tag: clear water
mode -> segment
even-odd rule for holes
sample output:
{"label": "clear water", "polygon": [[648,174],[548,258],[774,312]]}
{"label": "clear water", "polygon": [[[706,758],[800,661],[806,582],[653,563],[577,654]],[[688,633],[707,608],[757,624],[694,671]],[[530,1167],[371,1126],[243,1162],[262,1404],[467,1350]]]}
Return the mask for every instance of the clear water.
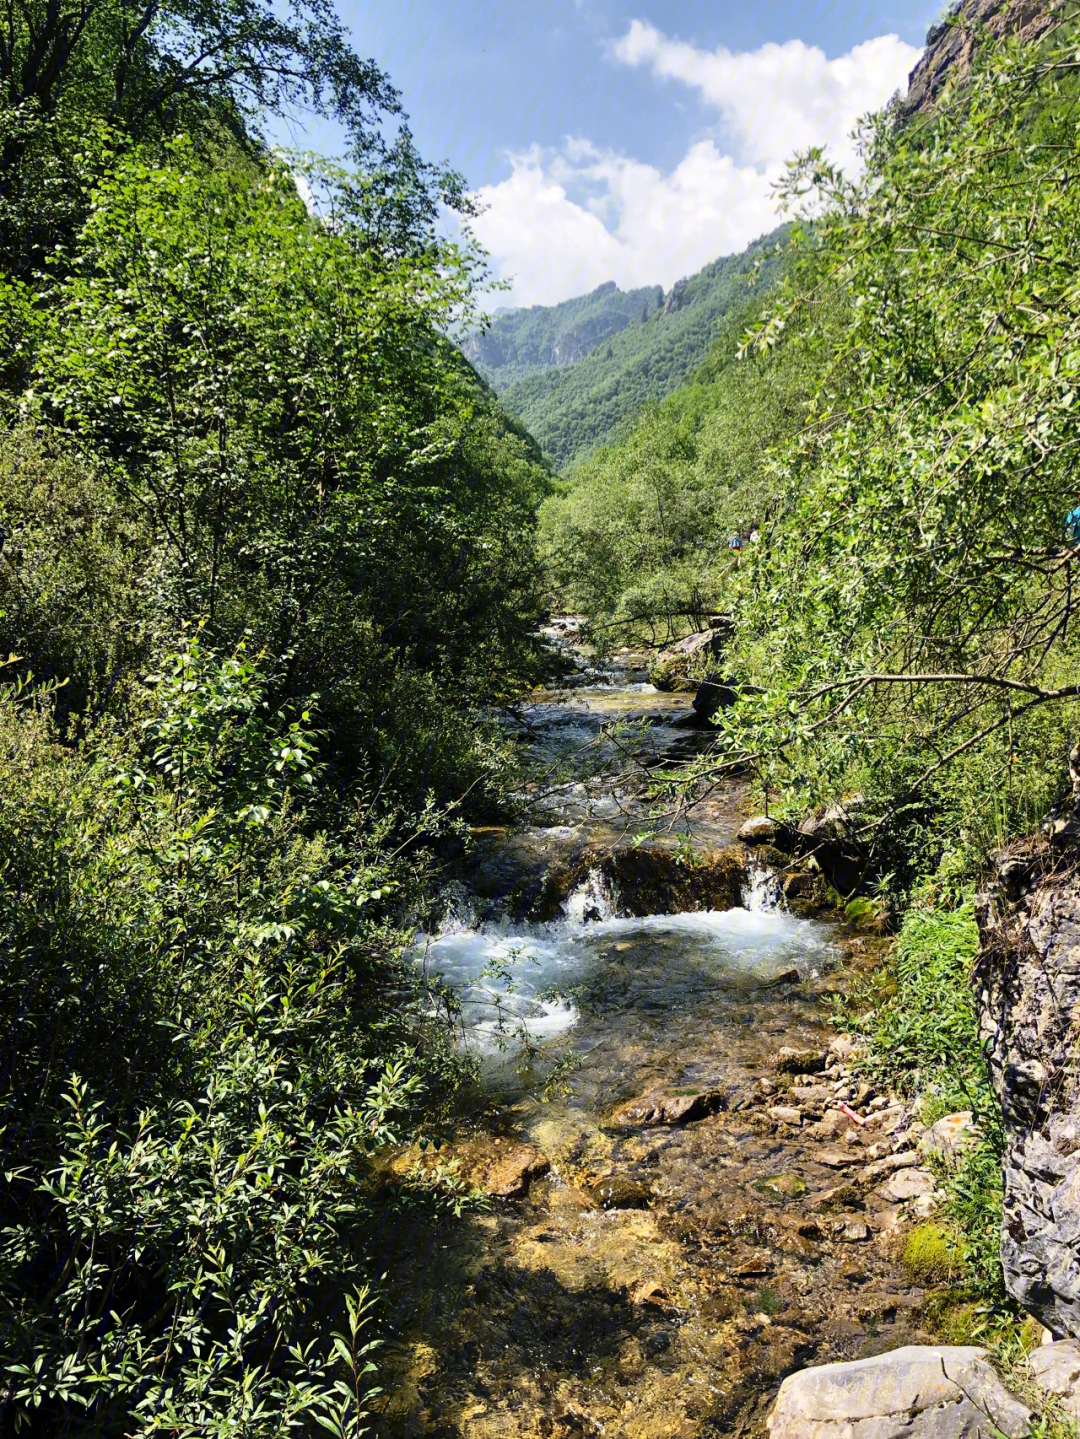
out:
{"label": "clear water", "polygon": [[705,911],[634,918],[619,916],[596,874],[569,896],[563,918],[548,925],[473,924],[468,916],[452,920],[440,934],[421,939],[417,961],[452,988],[460,1002],[461,1041],[486,1056],[511,1055],[531,1045],[550,1046],[554,1057],[570,1048],[590,1050],[601,1038],[608,1044],[623,1031],[642,1033],[641,1023],[665,1015],[682,1030],[715,1014],[720,995],[735,998],[773,983],[782,975],[811,979],[830,963],[834,953],[827,927],[789,914],[780,906],[773,877],[763,870],[752,876],[741,907],[725,911]]}

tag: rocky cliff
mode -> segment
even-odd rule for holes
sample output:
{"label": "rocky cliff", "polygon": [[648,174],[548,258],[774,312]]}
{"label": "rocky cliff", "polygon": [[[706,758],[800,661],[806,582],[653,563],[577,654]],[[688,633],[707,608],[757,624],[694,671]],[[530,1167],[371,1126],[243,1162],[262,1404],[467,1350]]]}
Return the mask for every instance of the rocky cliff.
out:
{"label": "rocky cliff", "polygon": [[982,945],[973,976],[991,1078],[1003,1115],[1008,1140],[1004,1163],[1005,1205],[1001,1253],[1009,1293],[1057,1336],[1080,1336],[1080,1071],[1077,1042],[1080,1023],[1080,848],[1059,849],[1041,839],[1012,846],[999,857],[994,875],[980,899],[978,914]]}
{"label": "rocky cliff", "polygon": [[997,37],[1012,33],[1029,42],[1037,39],[1052,25],[1057,7],[1052,0],[968,0],[953,7],[947,16],[928,32],[925,52],[910,75],[908,92],[899,102],[897,108],[901,120],[928,111],[947,81],[955,76],[961,78],[969,72],[981,35],[988,34]]}

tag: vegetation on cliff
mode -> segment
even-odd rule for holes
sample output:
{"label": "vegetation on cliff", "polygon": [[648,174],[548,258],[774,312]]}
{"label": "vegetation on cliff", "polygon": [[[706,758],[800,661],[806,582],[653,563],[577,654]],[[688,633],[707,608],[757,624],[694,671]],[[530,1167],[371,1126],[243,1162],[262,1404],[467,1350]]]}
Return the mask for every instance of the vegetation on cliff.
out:
{"label": "vegetation on cliff", "polygon": [[[675,287],[662,306],[648,302],[646,291],[625,324],[616,330],[612,320],[624,310],[631,296],[621,296],[621,305],[599,293],[558,306],[520,311],[496,318],[486,336],[467,345],[467,351],[497,390],[504,405],[526,425],[556,469],[564,473],[620,434],[644,406],[662,400],[686,380],[705,358],[730,315],[745,304],[751,279],[763,292],[778,275],[782,229],[750,245],[742,254],[721,258]],[[602,343],[594,343],[572,364],[541,361],[561,340],[571,348],[579,322],[582,329],[610,327]],[[484,357],[504,351],[507,363],[498,367]]]}

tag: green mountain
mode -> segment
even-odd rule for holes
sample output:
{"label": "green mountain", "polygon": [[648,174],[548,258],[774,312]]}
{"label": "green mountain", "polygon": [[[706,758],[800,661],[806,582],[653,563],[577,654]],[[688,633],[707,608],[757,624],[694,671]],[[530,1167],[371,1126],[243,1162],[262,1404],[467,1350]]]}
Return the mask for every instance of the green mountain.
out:
{"label": "green mountain", "polygon": [[469,337],[463,348],[468,359],[498,393],[510,388],[513,384],[538,371],[573,365],[632,325],[645,322],[664,306],[664,293],[660,285],[623,292],[610,280],[589,294],[551,306],[538,306],[501,312],[487,331]]}
{"label": "green mountain", "polygon": [[485,334],[470,337],[464,347],[467,356],[500,396],[506,408],[521,419],[558,470],[565,472],[609,440],[647,402],[661,400],[675,390],[705,359],[727,313],[745,303],[754,272],[758,290],[771,285],[780,272],[779,244],[787,233],[786,225],[757,241],[740,254],[716,260],[689,279],[678,281],[666,298],[658,287],[623,293],[611,282],[585,296],[550,307],[537,307],[500,313]]}

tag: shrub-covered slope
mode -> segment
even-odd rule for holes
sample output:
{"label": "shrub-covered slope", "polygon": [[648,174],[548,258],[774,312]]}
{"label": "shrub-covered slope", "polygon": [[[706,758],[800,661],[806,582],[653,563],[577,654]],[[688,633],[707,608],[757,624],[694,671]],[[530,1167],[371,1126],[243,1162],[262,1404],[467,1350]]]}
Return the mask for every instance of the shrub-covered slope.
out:
{"label": "shrub-covered slope", "polygon": [[[564,472],[612,438],[647,402],[661,400],[679,386],[705,358],[727,314],[746,303],[752,276],[759,291],[769,288],[779,271],[776,249],[785,232],[782,228],[736,255],[719,259],[673,289],[661,305],[656,291],[632,292],[628,297],[605,290],[550,310],[536,309],[498,318],[481,343],[478,368],[493,382],[506,408],[521,419],[556,468]],[[562,315],[577,316],[578,308],[613,328],[574,362],[544,360],[542,346],[531,338],[552,331],[550,344],[566,343],[571,354],[570,331],[563,331]],[[510,353],[512,345],[520,345],[519,356],[537,354],[537,361],[517,359],[500,369],[486,368],[485,354]]]}

